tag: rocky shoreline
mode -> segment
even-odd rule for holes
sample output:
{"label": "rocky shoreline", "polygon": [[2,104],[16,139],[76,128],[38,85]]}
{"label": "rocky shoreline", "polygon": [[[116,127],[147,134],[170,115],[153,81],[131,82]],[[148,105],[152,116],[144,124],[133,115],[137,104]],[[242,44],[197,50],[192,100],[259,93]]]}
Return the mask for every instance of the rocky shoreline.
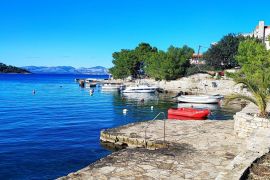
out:
{"label": "rocky shoreline", "polygon": [[236,85],[234,81],[232,79],[224,77],[218,79],[208,74],[197,74],[190,76],[181,78],[181,79],[169,81],[156,81],[153,79],[143,79],[130,81],[124,80],[107,80],[104,82],[109,83],[122,83],[128,86],[137,84],[142,83],[144,83],[156,86],[164,90],[164,92],[178,93],[179,91],[188,92],[194,94],[220,94],[225,95],[225,96],[233,93],[237,93],[248,94],[247,90],[246,89],[241,87],[241,85]]}

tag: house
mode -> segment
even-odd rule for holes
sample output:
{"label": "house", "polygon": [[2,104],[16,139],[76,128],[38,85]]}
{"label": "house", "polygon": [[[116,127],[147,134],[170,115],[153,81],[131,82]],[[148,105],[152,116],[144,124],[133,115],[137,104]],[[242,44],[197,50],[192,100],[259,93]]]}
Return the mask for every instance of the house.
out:
{"label": "house", "polygon": [[255,37],[262,40],[265,44],[267,49],[269,50],[270,48],[270,25],[268,26],[266,26],[264,21],[259,21],[259,23],[256,27],[253,32],[245,34],[241,34],[245,36]]}
{"label": "house", "polygon": [[201,54],[195,54],[195,52],[192,56],[192,58],[190,60],[190,64],[205,64],[205,60],[201,59],[203,58],[203,55]]}

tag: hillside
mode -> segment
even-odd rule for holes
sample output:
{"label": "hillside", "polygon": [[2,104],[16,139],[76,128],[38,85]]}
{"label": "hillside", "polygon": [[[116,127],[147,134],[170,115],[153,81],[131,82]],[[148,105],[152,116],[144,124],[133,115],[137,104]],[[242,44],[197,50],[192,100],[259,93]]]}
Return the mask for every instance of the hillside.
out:
{"label": "hillside", "polygon": [[22,74],[26,73],[30,73],[30,72],[24,69],[19,68],[14,66],[10,66],[9,64],[9,66],[2,63],[0,63],[0,73],[20,73]]}

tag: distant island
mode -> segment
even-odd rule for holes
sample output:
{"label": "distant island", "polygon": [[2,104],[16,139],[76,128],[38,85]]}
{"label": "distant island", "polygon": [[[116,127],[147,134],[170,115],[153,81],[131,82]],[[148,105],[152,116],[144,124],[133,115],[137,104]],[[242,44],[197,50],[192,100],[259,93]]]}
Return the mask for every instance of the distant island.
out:
{"label": "distant island", "polygon": [[93,67],[89,68],[75,68],[71,66],[56,66],[52,67],[40,66],[23,66],[25,67],[20,67],[32,73],[39,74],[79,74],[98,75],[108,75],[108,71],[107,68],[100,66]]}
{"label": "distant island", "polygon": [[8,65],[1,63],[0,64],[0,73],[14,73],[25,74],[30,73],[28,70],[20,68],[14,66]]}

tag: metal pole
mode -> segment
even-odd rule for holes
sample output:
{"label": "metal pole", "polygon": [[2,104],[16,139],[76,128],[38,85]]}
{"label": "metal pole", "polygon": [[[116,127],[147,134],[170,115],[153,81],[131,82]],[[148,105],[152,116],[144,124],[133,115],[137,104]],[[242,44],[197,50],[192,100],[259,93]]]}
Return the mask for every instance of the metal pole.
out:
{"label": "metal pole", "polygon": [[164,119],[164,142],[163,142],[165,146],[165,131],[166,119]]}
{"label": "metal pole", "polygon": [[200,50],[202,46],[200,44],[199,46],[197,55],[197,59],[198,63],[197,61],[197,66],[199,70],[200,72],[201,70],[199,66],[199,60]]}
{"label": "metal pole", "polygon": [[146,134],[147,126],[145,129],[145,149],[147,145],[146,140]]}

